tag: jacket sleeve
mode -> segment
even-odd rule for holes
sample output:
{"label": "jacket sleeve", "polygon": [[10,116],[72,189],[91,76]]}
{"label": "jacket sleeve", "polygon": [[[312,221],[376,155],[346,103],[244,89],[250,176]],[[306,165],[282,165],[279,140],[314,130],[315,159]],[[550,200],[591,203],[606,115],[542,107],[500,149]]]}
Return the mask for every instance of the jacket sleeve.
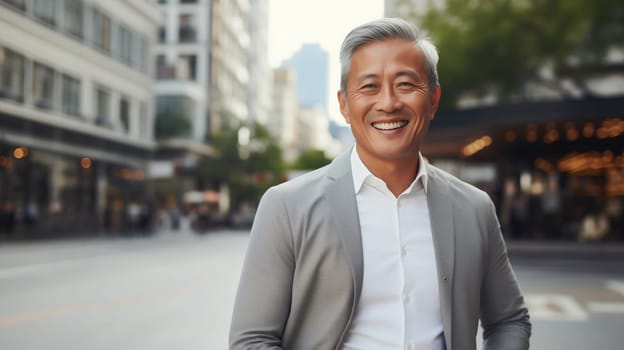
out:
{"label": "jacket sleeve", "polygon": [[275,189],[270,189],[263,197],[259,205],[252,228],[236,297],[229,337],[229,349],[234,350],[242,349],[273,350],[282,349],[282,336],[290,310],[292,283],[295,263],[292,237],[284,203]]}
{"label": "jacket sleeve", "polygon": [[488,199],[489,203],[488,214],[488,247],[485,258],[485,272],[483,279],[481,293],[481,321],[483,329],[483,350],[525,350],[529,348],[529,339],[531,332],[531,326],[528,312],[514,273],[509,262],[499,223],[492,202]]}

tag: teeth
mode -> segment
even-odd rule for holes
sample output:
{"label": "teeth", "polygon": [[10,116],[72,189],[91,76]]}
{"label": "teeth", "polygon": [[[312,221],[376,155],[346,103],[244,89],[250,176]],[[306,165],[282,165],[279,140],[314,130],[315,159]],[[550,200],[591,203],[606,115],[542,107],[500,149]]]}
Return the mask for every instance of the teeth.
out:
{"label": "teeth", "polygon": [[385,122],[373,123],[372,126],[377,129],[384,130],[391,130],[400,128],[406,125],[408,121],[399,121],[395,122]]}

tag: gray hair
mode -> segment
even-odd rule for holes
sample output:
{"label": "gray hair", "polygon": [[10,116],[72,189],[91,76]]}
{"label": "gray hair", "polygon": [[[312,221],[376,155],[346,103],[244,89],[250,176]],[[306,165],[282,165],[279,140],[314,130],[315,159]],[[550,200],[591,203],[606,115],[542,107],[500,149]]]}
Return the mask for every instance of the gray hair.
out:
{"label": "gray hair", "polygon": [[341,75],[341,89],[346,95],[346,82],[350,69],[352,54],[360,47],[371,42],[397,38],[408,40],[414,42],[421,50],[425,58],[427,75],[430,93],[434,91],[439,82],[438,78],[437,67],[439,56],[435,46],[425,33],[403,19],[397,18],[382,18],[361,25],[352,30],[345,38],[341,47],[340,53]]}

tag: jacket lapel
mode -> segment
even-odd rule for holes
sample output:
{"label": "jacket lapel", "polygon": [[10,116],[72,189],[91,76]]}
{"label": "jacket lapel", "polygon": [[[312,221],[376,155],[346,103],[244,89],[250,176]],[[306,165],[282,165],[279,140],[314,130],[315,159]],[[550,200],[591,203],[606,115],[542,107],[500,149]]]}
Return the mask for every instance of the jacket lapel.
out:
{"label": "jacket lapel", "polygon": [[363,274],[363,259],[361,235],[353,182],[351,171],[350,156],[350,150],[342,154],[332,162],[328,171],[328,176],[330,180],[330,184],[325,188],[325,195],[328,200],[331,227],[340,235],[340,239],[351,268],[352,275],[355,293],[352,308],[352,316],[359,301],[362,286]]}
{"label": "jacket lapel", "polygon": [[427,164],[428,182],[427,201],[429,207],[431,226],[437,265],[441,308],[444,333],[446,344],[446,349],[451,350],[453,304],[452,306],[454,260],[455,252],[455,239],[453,213],[452,201],[448,199],[449,193],[448,185],[440,177],[437,169]]}

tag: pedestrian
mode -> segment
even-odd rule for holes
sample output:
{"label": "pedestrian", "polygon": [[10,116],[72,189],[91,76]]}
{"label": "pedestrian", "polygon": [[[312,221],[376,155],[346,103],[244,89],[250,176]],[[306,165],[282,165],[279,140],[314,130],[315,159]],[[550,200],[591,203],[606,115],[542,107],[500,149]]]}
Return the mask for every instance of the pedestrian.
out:
{"label": "pedestrian", "polygon": [[419,151],[421,142],[436,111],[441,93],[436,70],[438,55],[434,46],[419,30],[401,19],[380,19],[357,27],[346,36],[341,49],[341,88],[338,94],[340,109],[355,138],[355,147],[338,157],[329,165],[268,190],[261,200],[252,229],[236,299],[230,333],[230,349],[286,349],[297,350],[320,349],[422,349],[475,350],[478,321],[483,325],[484,349],[510,350],[528,349],[531,325],[521,292],[508,260],[494,206],[487,194],[426,163]]}

